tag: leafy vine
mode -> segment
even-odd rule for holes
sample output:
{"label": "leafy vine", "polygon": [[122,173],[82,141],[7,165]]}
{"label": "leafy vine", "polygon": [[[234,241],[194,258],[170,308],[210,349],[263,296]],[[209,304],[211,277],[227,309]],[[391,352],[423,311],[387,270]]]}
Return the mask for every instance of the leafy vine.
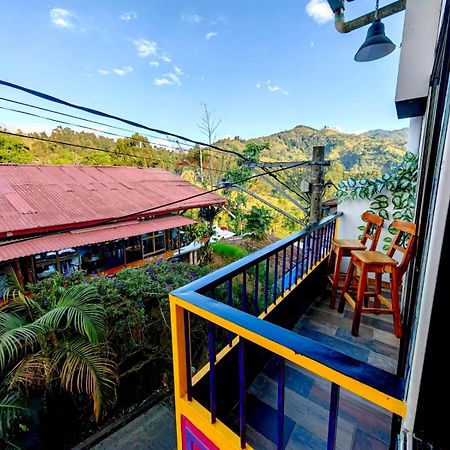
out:
{"label": "leafy vine", "polygon": [[[383,174],[381,178],[363,179],[357,180],[353,178],[339,182],[336,197],[339,204],[346,200],[365,199],[371,201],[370,206],[370,212],[377,214],[387,220],[391,219],[388,209],[392,202],[392,219],[397,220],[412,221],[413,217],[415,202],[418,171],[418,156],[408,152],[404,156],[403,161],[393,172]],[[392,239],[391,237],[385,237],[383,249],[387,250]],[[388,231],[391,235],[395,235],[396,231],[390,224]],[[357,228],[362,231],[365,226],[361,226]],[[388,191],[391,195],[386,195],[382,193]]]}

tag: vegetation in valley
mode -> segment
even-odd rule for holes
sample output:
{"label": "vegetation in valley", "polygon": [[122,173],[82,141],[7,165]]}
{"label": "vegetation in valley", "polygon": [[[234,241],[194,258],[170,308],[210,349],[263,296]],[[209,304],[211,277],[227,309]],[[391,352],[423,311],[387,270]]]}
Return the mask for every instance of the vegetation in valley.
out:
{"label": "vegetation in valley", "polygon": [[[0,163],[84,164],[99,165],[126,165],[144,167],[160,167],[177,173],[190,182],[208,188],[218,185],[224,177],[229,181],[239,181],[256,173],[250,169],[242,167],[242,159],[210,149],[197,147],[182,148],[172,144],[170,150],[152,145],[146,136],[136,134],[129,138],[114,139],[88,132],[77,132],[67,128],[57,127],[49,134],[32,132],[31,136],[104,149],[108,152],[84,149],[23,138],[18,138],[0,134]],[[337,184],[348,177],[359,178],[379,178],[400,163],[406,150],[406,129],[394,131],[376,130],[360,134],[342,133],[332,128],[318,130],[304,126],[298,126],[293,129],[246,141],[239,138],[225,139],[215,142],[217,146],[239,152],[252,161],[307,161],[311,159],[312,149],[315,145],[324,145],[326,157],[332,164],[326,171],[326,181],[330,182],[326,195],[333,196]],[[238,233],[247,232],[245,215],[265,216],[267,227],[266,233],[282,237],[299,228],[298,224],[274,211],[270,212],[270,219],[259,201],[235,190],[223,191],[228,199],[228,212],[219,214],[218,221]],[[306,223],[307,216],[265,181],[259,178],[245,183],[245,187],[257,193],[265,199]],[[276,177],[283,183],[282,188],[307,208],[309,196],[299,191],[300,182],[310,176],[309,168],[297,168],[277,173]],[[208,139],[214,138],[216,121],[210,124]]]}

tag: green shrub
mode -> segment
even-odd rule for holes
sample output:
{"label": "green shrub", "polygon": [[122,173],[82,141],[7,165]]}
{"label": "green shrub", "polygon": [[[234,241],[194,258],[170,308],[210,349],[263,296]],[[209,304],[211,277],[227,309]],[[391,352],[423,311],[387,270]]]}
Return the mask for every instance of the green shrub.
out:
{"label": "green shrub", "polygon": [[211,246],[214,253],[226,259],[233,261],[243,258],[249,254],[248,250],[245,249],[236,245],[225,242],[217,242],[211,245]]}

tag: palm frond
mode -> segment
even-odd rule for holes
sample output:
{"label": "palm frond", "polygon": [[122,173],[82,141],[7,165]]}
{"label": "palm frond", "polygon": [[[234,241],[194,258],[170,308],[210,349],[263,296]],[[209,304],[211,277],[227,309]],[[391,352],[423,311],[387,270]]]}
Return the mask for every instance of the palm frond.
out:
{"label": "palm frond", "polygon": [[24,318],[17,315],[13,313],[9,313],[4,311],[0,311],[0,334],[2,334],[13,329],[20,327],[26,324],[26,320]]}
{"label": "palm frond", "polygon": [[52,365],[50,358],[42,352],[30,354],[22,358],[16,366],[12,368],[6,379],[10,390],[11,388],[20,387],[26,390],[30,388],[43,388],[47,385],[56,369]]}
{"label": "palm frond", "polygon": [[[2,371],[28,349],[32,349],[36,347],[45,334],[45,329],[37,324],[33,323],[10,329],[0,334],[0,371]],[[11,323],[12,319],[10,319],[10,325]]]}
{"label": "palm frond", "polygon": [[103,344],[94,344],[88,343],[84,338],[80,338],[70,341],[65,341],[63,345],[55,352],[54,359],[54,363],[55,367],[61,367],[60,372],[61,387],[70,392],[74,392],[83,393],[89,396],[93,402],[93,413],[96,420],[98,421],[105,409],[111,407],[115,404],[117,397],[116,389],[118,384],[117,365],[111,358],[113,356],[109,348]]}
{"label": "palm frond", "polygon": [[5,299],[5,303],[0,310],[19,314],[20,313],[27,312],[31,320],[43,313],[43,311],[40,305],[30,297],[26,295],[21,291],[16,289],[11,289],[9,288],[5,290],[3,298]]}
{"label": "palm frond", "polygon": [[7,278],[8,287],[12,290],[22,291],[22,287],[20,283],[16,273],[13,268],[11,264],[9,264],[4,268]]}
{"label": "palm frond", "polygon": [[94,287],[86,285],[76,285],[65,289],[56,304],[54,308],[46,313],[35,322],[51,330],[73,326],[77,332],[88,338],[91,343],[98,343],[103,336],[105,331],[104,308],[100,303],[100,299]]}
{"label": "palm frond", "polygon": [[0,397],[0,438],[2,439],[6,438],[8,434],[12,429],[17,421],[22,417],[27,414],[27,409],[25,406],[25,402],[23,397],[19,391],[12,391],[14,392],[9,392]]}

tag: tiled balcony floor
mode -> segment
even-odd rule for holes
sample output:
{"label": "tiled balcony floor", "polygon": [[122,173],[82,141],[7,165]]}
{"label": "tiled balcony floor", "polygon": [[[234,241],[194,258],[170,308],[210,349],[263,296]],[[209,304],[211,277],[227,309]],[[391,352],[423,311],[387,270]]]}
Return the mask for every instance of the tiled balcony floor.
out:
{"label": "tiled balcony floor", "polygon": [[[392,316],[375,316],[363,315],[359,337],[352,337],[351,330],[352,310],[347,306],[343,314],[328,308],[329,299],[318,298],[295,326],[293,331],[387,371],[395,373],[400,341],[393,335]],[[286,361],[285,422],[285,441],[286,449],[326,449],[329,402],[331,386],[329,382]],[[392,415],[345,390],[341,389],[337,438],[337,448],[345,450],[389,449],[389,444]],[[277,395],[277,365],[275,360],[271,360],[255,380],[248,390],[247,408],[248,436],[249,443],[256,449],[276,449],[277,435],[276,425]]]}

